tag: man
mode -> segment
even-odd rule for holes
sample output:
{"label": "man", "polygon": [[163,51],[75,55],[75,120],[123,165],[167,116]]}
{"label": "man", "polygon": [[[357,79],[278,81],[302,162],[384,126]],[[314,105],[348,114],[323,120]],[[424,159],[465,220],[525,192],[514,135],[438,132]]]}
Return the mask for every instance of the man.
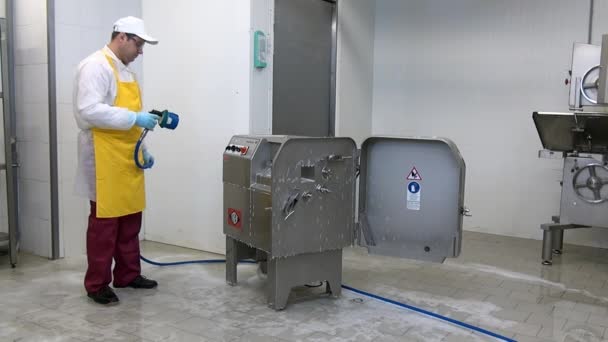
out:
{"label": "man", "polygon": [[[80,131],[78,139],[79,149],[79,163],[77,181],[77,192],[90,198],[90,211],[87,233],[87,251],[88,267],[84,282],[88,297],[101,304],[117,303],[119,299],[109,285],[112,280],[112,259],[114,259],[113,284],[115,288],[128,287],[149,289],[157,286],[157,282],[141,276],[140,255],[138,235],[141,227],[142,213],[145,206],[144,177],[143,170],[137,168],[134,159],[134,148],[143,128],[153,129],[157,123],[157,117],[143,110],[140,90],[134,74],[128,67],[143,51],[144,43],[155,44],[159,42],[145,33],[144,24],[141,19],[129,16],[115,22],[110,43],[83,60],[78,67],[74,93],[75,117]],[[145,164],[152,165],[154,160],[144,145],[142,158]]]}

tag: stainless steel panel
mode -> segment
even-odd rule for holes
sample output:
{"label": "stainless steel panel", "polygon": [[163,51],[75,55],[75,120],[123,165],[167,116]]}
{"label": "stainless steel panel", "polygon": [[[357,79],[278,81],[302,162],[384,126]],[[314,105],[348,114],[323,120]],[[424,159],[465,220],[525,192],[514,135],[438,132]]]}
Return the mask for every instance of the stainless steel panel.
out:
{"label": "stainless steel panel", "polygon": [[[224,183],[223,216],[223,225],[225,234],[238,240],[250,245],[253,245],[255,241],[251,237],[250,195],[248,188],[228,183]],[[238,215],[239,222],[237,223],[231,224],[231,214],[234,210]]]}
{"label": "stainless steel panel", "polygon": [[465,164],[456,146],[448,139],[371,137],[362,144],[361,155],[360,192],[359,215],[363,236],[370,253],[441,262],[447,257],[456,257],[460,254],[462,234],[462,214],[464,207]]}
{"label": "stainless steel panel", "polygon": [[[572,224],[585,225],[597,227],[608,227],[608,201],[597,201],[603,199],[608,199],[608,168],[605,167],[602,161],[589,157],[584,157],[569,157],[564,159],[562,193],[561,197],[560,214],[560,224]],[[597,179],[596,183],[590,179],[594,174]],[[578,195],[574,188],[575,183],[578,185]],[[595,192],[589,187],[594,187],[598,188]],[[600,203],[589,203],[593,201]]]}
{"label": "stainless steel panel", "polygon": [[556,151],[568,152],[575,151],[589,153],[598,153],[602,154],[608,152],[608,113],[567,113],[545,112],[534,112],[533,117],[542,145],[546,149]]}
{"label": "stainless steel panel", "polygon": [[602,35],[602,45],[600,58],[599,79],[598,91],[597,100],[598,104],[604,104],[608,103],[608,83],[607,85],[608,77],[608,34]]}
{"label": "stainless steel panel", "polygon": [[282,145],[274,161],[272,173],[272,205],[273,209],[272,246],[273,257],[284,257],[293,255],[339,249],[351,245],[354,237],[354,204],[356,143],[350,138],[295,138],[287,141]]}
{"label": "stainless steel panel", "polygon": [[282,134],[312,136],[329,136],[334,134],[330,130],[332,104],[332,43],[334,35],[332,33],[332,21],[335,4],[319,0],[275,0],[275,11],[274,34],[272,130],[273,134]]}
{"label": "stainless steel panel", "polygon": [[250,185],[251,160],[249,159],[238,156],[229,155],[225,151],[223,162],[223,180],[224,182],[238,185],[246,187]]}
{"label": "stainless steel panel", "polygon": [[271,233],[272,221],[272,196],[270,192],[270,187],[255,187],[251,189],[251,204],[252,208],[250,241],[252,242],[252,246],[269,253],[271,252],[271,241],[272,237]]}
{"label": "stainless steel panel", "polygon": [[[223,161],[223,181],[229,183],[236,184],[247,187],[251,184],[253,175],[252,177],[251,163],[252,157],[255,153],[259,143],[259,139],[248,138],[240,136],[236,136],[231,139],[224,152]],[[240,147],[244,146],[248,149],[246,153],[242,153],[239,151],[229,149],[236,146]]]}
{"label": "stainless steel panel", "polygon": [[271,186],[272,166],[272,161],[280,146],[280,142],[270,141],[266,138],[262,138],[261,141],[252,158],[252,170],[251,174],[252,180],[252,184],[260,183],[267,186]]}
{"label": "stainless steel panel", "polygon": [[[572,58],[570,91],[569,102],[570,108],[580,107],[580,104],[584,106],[593,104],[580,95],[580,82],[586,72],[593,67],[597,66],[600,62],[601,47],[596,45],[576,43],[573,46]],[[589,93],[595,97],[597,96],[597,89],[590,89]],[[593,81],[598,77],[595,73],[596,78],[587,80],[589,81]]]}

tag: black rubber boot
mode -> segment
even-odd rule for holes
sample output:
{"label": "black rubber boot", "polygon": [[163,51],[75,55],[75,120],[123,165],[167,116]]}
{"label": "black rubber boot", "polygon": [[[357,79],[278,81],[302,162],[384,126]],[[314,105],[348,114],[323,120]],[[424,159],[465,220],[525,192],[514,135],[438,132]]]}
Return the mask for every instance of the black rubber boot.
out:
{"label": "black rubber boot", "polygon": [[140,275],[138,275],[135,279],[125,286],[116,286],[115,284],[115,287],[120,288],[129,287],[136,288],[151,289],[157,287],[158,283],[156,281],[152,280]]}
{"label": "black rubber boot", "polygon": [[92,299],[97,303],[105,305],[119,302],[119,299],[114,292],[109,286],[107,286],[94,293],[88,293],[88,297]]}

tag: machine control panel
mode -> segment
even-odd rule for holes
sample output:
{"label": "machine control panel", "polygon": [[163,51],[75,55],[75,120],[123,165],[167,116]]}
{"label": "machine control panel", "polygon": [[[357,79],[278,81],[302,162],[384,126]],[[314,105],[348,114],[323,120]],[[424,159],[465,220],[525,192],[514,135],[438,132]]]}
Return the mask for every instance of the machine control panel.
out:
{"label": "machine control panel", "polygon": [[225,148],[225,152],[243,155],[246,155],[249,149],[249,147],[247,146],[231,144]]}

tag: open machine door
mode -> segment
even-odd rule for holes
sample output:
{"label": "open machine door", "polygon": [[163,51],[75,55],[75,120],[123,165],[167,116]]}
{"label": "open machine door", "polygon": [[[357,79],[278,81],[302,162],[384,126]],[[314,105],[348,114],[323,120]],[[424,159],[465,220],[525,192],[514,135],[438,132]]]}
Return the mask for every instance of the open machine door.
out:
{"label": "open machine door", "polygon": [[438,138],[423,138],[370,137],[362,144],[360,164],[359,225],[358,243],[367,246],[369,253],[429,261],[442,262],[448,257],[457,257],[461,251],[462,229],[462,217],[467,211],[464,206],[465,163],[455,144],[448,139]]}

